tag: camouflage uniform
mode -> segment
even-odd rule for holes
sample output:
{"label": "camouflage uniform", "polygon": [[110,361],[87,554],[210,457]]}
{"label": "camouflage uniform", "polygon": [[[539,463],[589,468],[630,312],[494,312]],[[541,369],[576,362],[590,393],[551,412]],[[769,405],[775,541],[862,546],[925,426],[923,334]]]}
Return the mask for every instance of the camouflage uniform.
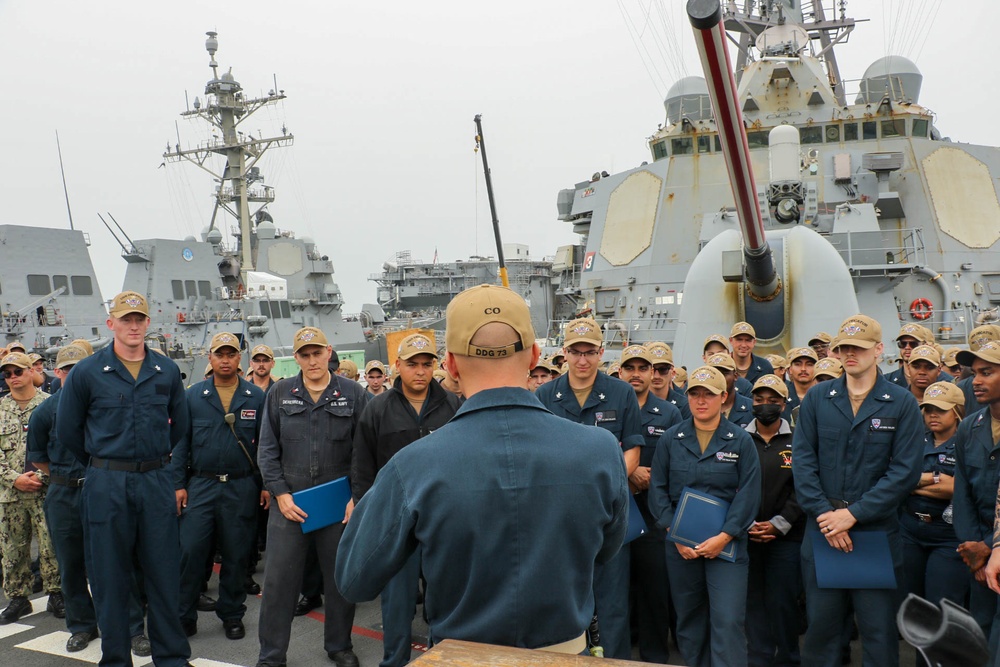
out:
{"label": "camouflage uniform", "polygon": [[31,595],[30,547],[33,533],[39,542],[40,568],[45,590],[51,592],[60,591],[58,566],[44,517],[43,507],[45,488],[33,493],[22,492],[14,487],[15,480],[25,471],[27,425],[32,412],[49,395],[38,390],[23,411],[9,394],[0,399],[0,550],[2,554],[3,589],[6,599]]}

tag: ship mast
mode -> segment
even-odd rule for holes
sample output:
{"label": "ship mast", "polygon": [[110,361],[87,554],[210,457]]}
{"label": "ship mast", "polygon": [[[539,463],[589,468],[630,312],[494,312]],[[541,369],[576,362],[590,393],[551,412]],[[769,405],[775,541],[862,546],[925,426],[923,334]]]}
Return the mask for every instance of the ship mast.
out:
{"label": "ship mast", "polygon": [[[185,117],[197,116],[217,128],[212,140],[201,146],[182,150],[178,143],[163,154],[164,160],[172,162],[186,160],[195,164],[212,175],[219,185],[215,195],[216,206],[213,212],[211,227],[215,227],[220,207],[238,220],[241,256],[241,278],[245,285],[247,271],[254,271],[253,244],[251,240],[252,223],[251,204],[260,204],[254,215],[274,200],[273,188],[263,185],[259,188],[250,188],[254,183],[262,179],[256,164],[270,146],[289,146],[295,137],[283,127],[281,136],[255,138],[249,133],[240,132],[237,127],[259,109],[285,99],[284,91],[271,90],[267,96],[258,98],[246,98],[240,85],[230,71],[219,75],[215,54],[218,48],[217,33],[209,31],[205,45],[210,57],[213,78],[206,84],[204,105],[195,97],[193,108],[181,113]],[[208,158],[214,154],[225,157],[226,163],[222,173],[215,172],[207,164]]]}

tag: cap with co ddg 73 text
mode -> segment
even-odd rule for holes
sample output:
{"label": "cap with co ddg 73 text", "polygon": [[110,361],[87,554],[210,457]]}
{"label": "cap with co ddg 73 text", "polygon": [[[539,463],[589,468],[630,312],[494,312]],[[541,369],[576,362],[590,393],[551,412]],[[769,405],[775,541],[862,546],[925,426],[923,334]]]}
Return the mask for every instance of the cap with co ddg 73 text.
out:
{"label": "cap with co ddg 73 text", "polygon": [[[534,344],[535,336],[528,307],[524,299],[510,289],[499,286],[485,284],[462,291],[449,303],[446,313],[446,347],[448,352],[455,355],[491,359],[507,358],[518,352],[531,349]],[[500,347],[486,347],[473,344],[472,340],[481,328],[492,323],[506,324],[511,328],[518,339]]]}

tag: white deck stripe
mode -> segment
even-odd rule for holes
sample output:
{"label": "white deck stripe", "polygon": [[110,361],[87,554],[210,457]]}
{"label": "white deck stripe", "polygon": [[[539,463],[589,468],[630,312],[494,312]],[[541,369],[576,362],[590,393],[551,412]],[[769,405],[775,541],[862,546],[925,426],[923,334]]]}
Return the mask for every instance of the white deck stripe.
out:
{"label": "white deck stripe", "polygon": [[[78,652],[70,653],[66,651],[65,646],[71,634],[65,631],[58,631],[29,640],[14,647],[71,659],[92,664],[97,664],[101,657],[101,640],[97,639],[91,642],[86,649]],[[133,664],[137,667],[153,663],[151,657],[139,657],[132,655]]]}

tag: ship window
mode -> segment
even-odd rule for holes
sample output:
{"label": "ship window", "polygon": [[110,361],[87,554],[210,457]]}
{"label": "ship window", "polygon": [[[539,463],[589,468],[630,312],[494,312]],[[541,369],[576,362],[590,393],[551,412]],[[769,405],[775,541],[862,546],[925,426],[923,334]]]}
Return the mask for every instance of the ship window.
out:
{"label": "ship window", "polygon": [[714,142],[715,152],[720,154],[722,150],[721,145],[721,141],[719,135],[715,134],[717,135],[714,135]]}
{"label": "ship window", "polygon": [[174,300],[183,301],[185,297],[184,293],[183,284],[182,280],[172,280],[171,283],[173,295]]}
{"label": "ship window", "polygon": [[198,281],[197,285],[198,287],[199,296],[207,298],[211,298],[212,289],[209,281]]}
{"label": "ship window", "polygon": [[27,277],[29,295],[47,295],[52,291],[50,285],[50,280],[48,275],[36,274],[29,274]]}
{"label": "ship window", "polygon": [[281,301],[280,304],[281,317],[286,318],[291,318],[290,310],[290,306],[288,301]]}
{"label": "ship window", "polygon": [[877,139],[877,124],[873,121],[867,121],[862,123],[862,132],[864,140]]}
{"label": "ship window", "polygon": [[698,136],[698,153],[711,153],[711,136]]}
{"label": "ship window", "polygon": [[185,286],[186,294],[188,298],[193,298],[197,296],[196,287],[196,282],[193,280],[185,280]]}
{"label": "ship window", "polygon": [[665,141],[660,141],[655,143],[652,145],[654,160],[658,160],[664,158],[668,156],[667,146]]}
{"label": "ship window", "polygon": [[769,137],[768,132],[762,131],[747,132],[748,145],[750,149],[765,147],[769,146]]}
{"label": "ship window", "polygon": [[71,276],[71,283],[73,294],[81,296],[89,296],[93,295],[93,288],[90,276],[81,276]]}
{"label": "ship window", "polygon": [[914,119],[912,127],[912,135],[916,137],[926,138],[928,133],[928,120],[924,119]]}
{"label": "ship window", "polygon": [[693,151],[693,144],[692,139],[688,137],[676,138],[671,140],[671,153],[674,155],[682,155],[691,154]]}
{"label": "ship window", "polygon": [[828,125],[825,129],[825,137],[827,143],[836,143],[840,141],[840,129],[839,125]]}
{"label": "ship window", "polygon": [[823,143],[823,128],[820,126],[812,126],[800,128],[800,144],[808,144]]}
{"label": "ship window", "polygon": [[854,141],[858,140],[858,127],[857,123],[846,123],[844,126],[844,141]]}
{"label": "ship window", "polygon": [[52,278],[53,290],[59,290],[61,287],[63,290],[63,294],[68,296],[69,292],[69,286],[68,277],[65,275],[53,275]]}
{"label": "ship window", "polygon": [[905,136],[906,132],[905,125],[905,119],[894,119],[890,120],[883,120],[881,123],[882,138],[890,137]]}
{"label": "ship window", "polygon": [[260,310],[262,315],[266,317],[270,317],[270,304],[264,301],[260,301]]}

